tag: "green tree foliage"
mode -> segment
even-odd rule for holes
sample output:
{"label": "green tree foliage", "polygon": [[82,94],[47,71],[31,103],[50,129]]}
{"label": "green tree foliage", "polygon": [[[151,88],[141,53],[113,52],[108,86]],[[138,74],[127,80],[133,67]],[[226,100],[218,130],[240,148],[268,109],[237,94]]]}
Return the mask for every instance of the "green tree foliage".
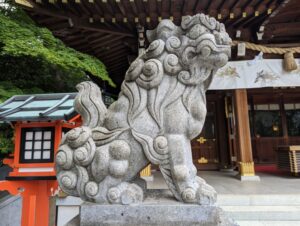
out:
{"label": "green tree foliage", "polygon": [[13,135],[13,131],[8,124],[2,124],[0,125],[1,130],[0,135],[0,155],[3,154],[7,154],[12,152],[13,150],[13,138],[12,140]]}
{"label": "green tree foliage", "polygon": [[[105,67],[101,61],[94,57],[79,52],[71,48],[65,46],[62,41],[54,37],[48,29],[39,27],[28,17],[24,11],[14,4],[12,0],[0,0],[0,103],[14,95],[25,94],[51,92],[68,92],[75,91],[75,85],[80,82],[89,78],[88,75],[97,77],[108,82],[109,85],[116,86],[109,77]],[[12,129],[6,124],[0,124],[0,152],[12,152]]]}
{"label": "green tree foliage", "polygon": [[30,57],[37,60],[37,63],[46,63],[56,67],[62,70],[75,71],[71,73],[79,73],[83,74],[87,72],[102,79],[108,81],[112,86],[113,84],[108,75],[104,65],[96,58],[79,52],[71,48],[66,47],[60,40],[55,38],[49,30],[45,28],[41,28],[32,23],[27,23],[22,20],[14,20],[9,17],[4,15],[0,15],[0,29],[1,55],[3,56],[7,55],[13,57]]}
{"label": "green tree foliage", "polygon": [[[79,52],[71,48],[65,46],[62,41],[54,37],[48,29],[39,27],[20,9],[11,3],[8,3],[7,7],[0,7],[0,101],[8,97],[16,90],[16,94],[20,94],[20,90],[24,93],[33,93],[37,91],[42,92],[64,92],[74,90],[75,84],[87,78],[87,74],[98,77],[107,82],[112,86],[116,86],[109,77],[105,67],[101,61],[94,57]],[[8,83],[9,81],[9,89],[3,89]]]}

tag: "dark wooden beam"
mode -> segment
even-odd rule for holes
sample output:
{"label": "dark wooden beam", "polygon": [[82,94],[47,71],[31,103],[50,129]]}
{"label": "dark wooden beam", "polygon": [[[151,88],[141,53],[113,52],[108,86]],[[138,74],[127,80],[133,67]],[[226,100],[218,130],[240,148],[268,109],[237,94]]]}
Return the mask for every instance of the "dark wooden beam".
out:
{"label": "dark wooden beam", "polygon": [[108,47],[112,48],[111,47],[118,45],[120,45],[120,41],[119,40],[123,37],[117,36],[110,39],[106,39],[105,41],[99,41],[94,43],[93,46],[95,48]]}
{"label": "dark wooden beam", "polygon": [[126,37],[135,37],[134,33],[122,31],[114,29],[109,29],[105,28],[102,26],[98,24],[94,23],[90,23],[86,20],[81,19],[77,18],[70,18],[72,19],[74,23],[74,27],[76,27],[87,30],[91,31],[95,31],[105,33],[116,35],[118,35]]}
{"label": "dark wooden beam", "polygon": [[95,51],[97,55],[101,58],[105,58],[105,61],[107,58],[107,61],[114,58],[115,56],[119,56],[128,54],[126,50],[127,49],[123,47],[120,49],[114,49],[108,52],[109,51]]}
{"label": "dark wooden beam", "polygon": [[67,29],[69,28],[69,24],[67,20],[63,21],[54,23],[41,23],[39,22],[37,23],[44,27],[45,26],[51,30],[54,31],[62,30],[63,29]]}
{"label": "dark wooden beam", "polygon": [[67,44],[73,48],[75,48],[81,45],[84,45],[85,44],[83,39],[81,38],[83,37],[79,37],[78,39],[72,41],[66,40],[65,39],[66,44]]}
{"label": "dark wooden beam", "polygon": [[299,38],[299,42],[289,43],[282,43],[278,44],[274,43],[270,44],[265,44],[264,46],[270,47],[281,48],[290,48],[299,47],[300,45],[300,40]]}
{"label": "dark wooden beam", "polygon": [[[120,70],[121,69],[127,69],[128,66],[129,65],[122,62],[119,63],[111,66],[109,68],[110,71]],[[124,74],[125,74],[125,70],[124,70]]]}
{"label": "dark wooden beam", "polygon": [[271,38],[272,43],[287,43],[289,42],[294,43],[299,41],[300,39],[300,35],[295,36],[297,35],[293,36],[278,36],[272,37],[272,40]]}
{"label": "dark wooden beam", "polygon": [[[108,65],[112,63],[114,64],[119,61],[121,60],[119,59],[125,59],[126,61],[126,53],[124,54],[118,54],[113,56],[106,59],[102,59],[102,63],[103,62]],[[99,57],[100,59],[102,58],[100,57]]]}
{"label": "dark wooden beam", "polygon": [[104,34],[99,32],[97,36],[92,36],[90,32],[86,33],[84,32],[88,38],[90,42],[91,45],[95,45],[99,43],[100,42],[105,42],[110,40],[115,37],[123,37],[121,36],[114,36],[110,34]]}
{"label": "dark wooden beam", "polygon": [[35,3],[30,0],[25,0],[32,4],[33,8],[22,5],[20,5],[26,9],[26,10],[31,11],[37,12],[40,14],[46,15],[63,19],[71,20],[73,24],[73,27],[79,28],[92,31],[96,31],[104,33],[131,37],[135,37],[136,36],[132,33],[113,29],[109,29],[101,25],[93,23],[89,23],[88,18],[79,18],[67,12],[56,10],[55,10],[48,8],[43,8],[43,6],[41,6]]}
{"label": "dark wooden beam", "polygon": [[[109,51],[110,52],[104,51],[100,52],[96,52],[99,57],[99,58],[103,58],[103,61],[107,62],[111,62],[116,57],[122,57],[126,55],[127,53],[126,54],[126,49],[115,49],[117,50]],[[108,54],[109,52],[109,56]]]}
{"label": "dark wooden beam", "polygon": [[193,15],[193,11],[195,7],[197,1],[195,0],[190,0],[188,1],[184,1],[184,6],[182,10],[182,14],[185,15]]}
{"label": "dark wooden beam", "polygon": [[201,12],[203,13],[207,7],[208,5],[211,0],[198,0],[198,2],[195,8],[195,13],[199,13]]}
{"label": "dark wooden beam", "polygon": [[[264,26],[263,27],[268,29],[267,27],[270,22],[270,20],[276,16],[281,10],[283,10],[290,1],[291,0],[284,0],[281,4],[277,6],[271,14],[267,17],[266,18],[261,24],[260,26]],[[264,34],[263,40],[264,39],[269,39],[270,35],[268,34]],[[268,33],[267,31],[266,33]]]}
{"label": "dark wooden beam", "polygon": [[[265,12],[263,13],[258,16],[253,16],[247,20],[242,23],[241,26],[245,28],[245,27],[252,26],[258,23],[260,22],[258,21],[265,19],[263,18],[267,17],[267,13]],[[256,31],[255,29],[254,34]]]}
{"label": "dark wooden beam", "polygon": [[295,36],[300,34],[300,22],[289,22],[288,23],[284,23],[270,24],[266,29],[265,34],[268,38],[271,34],[271,36]]}

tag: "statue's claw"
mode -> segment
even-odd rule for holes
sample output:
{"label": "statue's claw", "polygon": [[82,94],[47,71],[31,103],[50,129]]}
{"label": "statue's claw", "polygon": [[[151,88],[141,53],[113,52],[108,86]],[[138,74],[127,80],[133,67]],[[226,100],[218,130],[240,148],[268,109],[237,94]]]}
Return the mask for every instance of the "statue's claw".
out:
{"label": "statue's claw", "polygon": [[211,186],[205,183],[201,184],[198,190],[199,202],[200,205],[214,205],[216,203],[217,199],[217,194],[214,188]]}
{"label": "statue's claw", "polygon": [[186,187],[183,191],[181,195],[182,198],[184,202],[191,203],[197,203],[201,205],[214,205],[216,202],[217,198],[217,194],[214,188],[206,183],[204,180],[198,177],[196,179],[198,184],[198,188],[196,191],[195,188],[190,187]]}
{"label": "statue's claw", "polygon": [[139,186],[135,184],[131,184],[126,182],[123,182],[118,185],[118,186],[110,188],[107,193],[107,197],[109,202],[113,204],[120,204],[127,205],[137,203],[139,203],[143,201],[143,190]]}

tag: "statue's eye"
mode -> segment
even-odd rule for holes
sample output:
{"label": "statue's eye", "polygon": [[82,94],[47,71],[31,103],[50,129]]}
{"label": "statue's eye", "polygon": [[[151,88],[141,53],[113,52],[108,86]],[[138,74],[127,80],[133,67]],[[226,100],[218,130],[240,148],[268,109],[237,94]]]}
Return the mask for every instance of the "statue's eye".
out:
{"label": "statue's eye", "polygon": [[211,48],[207,46],[206,46],[202,48],[201,51],[201,55],[204,57],[208,57],[211,53]]}
{"label": "statue's eye", "polygon": [[186,48],[182,53],[182,60],[183,64],[189,65],[191,62],[196,56],[197,55],[195,50],[194,48],[189,46],[189,47]]}
{"label": "statue's eye", "polygon": [[193,51],[189,51],[187,54],[187,58],[191,60],[192,59],[195,57],[196,57],[196,53]]}
{"label": "statue's eye", "polygon": [[222,43],[222,38],[219,32],[214,32],[215,39],[217,44],[221,45]]}

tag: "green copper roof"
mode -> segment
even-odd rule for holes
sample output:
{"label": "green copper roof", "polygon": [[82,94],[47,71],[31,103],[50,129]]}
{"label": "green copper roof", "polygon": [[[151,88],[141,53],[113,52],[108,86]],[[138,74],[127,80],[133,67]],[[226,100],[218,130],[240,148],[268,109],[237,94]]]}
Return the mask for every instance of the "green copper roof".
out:
{"label": "green copper roof", "polygon": [[54,93],[50,94],[46,94],[24,95],[17,95],[12,97],[2,104],[0,106],[0,121],[38,121],[61,120],[68,120],[73,117],[76,113],[73,106],[74,99],[77,93]]}

